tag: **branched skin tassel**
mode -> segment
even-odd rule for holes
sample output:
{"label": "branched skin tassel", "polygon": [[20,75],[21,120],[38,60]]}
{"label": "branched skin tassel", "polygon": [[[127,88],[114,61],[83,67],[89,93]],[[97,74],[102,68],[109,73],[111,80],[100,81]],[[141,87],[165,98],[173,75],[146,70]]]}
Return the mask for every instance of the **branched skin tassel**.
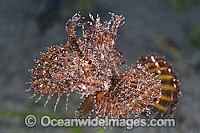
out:
{"label": "branched skin tassel", "polygon": [[[31,70],[31,77],[30,84],[31,82],[30,89],[34,89],[34,93],[33,96],[40,95],[36,102],[38,102],[44,95],[48,93],[49,95],[45,104],[43,105],[45,106],[51,98],[56,92],[58,92],[58,96],[55,108],[56,110],[56,106],[59,101],[60,97],[65,93],[67,94],[67,101],[70,91],[68,88],[75,82],[72,77],[70,71],[65,71],[68,69],[72,67],[74,67],[73,60],[71,57],[75,55],[72,55],[72,53],[69,53],[70,49],[69,44],[64,45],[66,46],[57,46],[49,48],[47,52],[41,53],[41,55],[40,59],[36,60],[35,61],[35,65],[34,69]],[[78,73],[76,72],[75,72],[73,73]]]}
{"label": "branched skin tassel", "polygon": [[[138,115],[143,112],[145,111],[149,111],[151,106],[154,106],[154,102],[155,98],[160,98],[161,96],[161,89],[157,87],[160,86],[160,81],[155,74],[151,73],[148,72],[148,65],[143,66],[140,64],[138,64],[134,66],[134,65],[123,74],[121,75],[119,79],[115,79],[115,80],[112,87],[105,94],[101,92],[98,92],[96,96],[91,96],[90,96],[82,103],[81,104],[77,111],[76,116],[77,117],[82,117],[88,113],[89,113],[88,110],[83,111],[84,107],[87,106],[91,108],[89,111],[91,110],[96,111],[96,115],[100,117],[104,117],[108,116],[112,118],[119,118],[119,116],[122,116],[123,118],[127,118],[132,114]],[[91,100],[93,99],[94,100],[95,98],[96,97],[96,103],[94,106],[90,106],[95,102]]]}
{"label": "branched skin tassel", "polygon": [[[121,78],[114,81],[113,85],[106,94],[97,92],[96,96],[92,95],[85,99],[87,100],[82,102],[78,109],[76,113],[76,117],[83,117],[89,113],[89,112],[96,111],[96,115],[103,117],[107,116],[111,116],[111,118],[118,118],[120,115],[124,118],[128,118],[132,114],[137,115],[141,114],[148,117],[153,118],[167,118],[172,117],[173,113],[177,106],[181,93],[179,86],[179,80],[177,79],[177,75],[172,68],[170,63],[169,65],[164,58],[153,55],[143,56],[137,61],[136,65],[127,70],[125,73],[120,76]],[[90,110],[86,110],[82,111],[86,107],[90,107]],[[94,105],[95,97],[101,97],[96,99],[96,104]],[[86,101],[88,103],[85,105]]]}
{"label": "branched skin tassel", "polygon": [[160,84],[160,80],[155,78],[158,77],[148,72],[147,70],[148,70],[147,66],[143,66],[140,64],[136,64],[138,65],[133,66],[123,74],[123,78],[119,81],[118,85],[114,91],[118,90],[116,95],[118,100],[114,101],[115,105],[120,107],[121,105],[120,112],[122,117],[127,118],[133,113],[136,115],[138,115],[142,112],[146,110],[150,110],[149,106],[154,104],[153,102],[155,98],[160,98],[161,96],[161,89],[157,88]]}
{"label": "branched skin tassel", "polygon": [[[36,102],[38,102],[45,94],[49,94],[48,98],[45,104],[46,105],[53,95],[58,92],[58,97],[55,106],[54,111],[61,97],[64,93],[67,96],[66,101],[68,101],[68,97],[70,93],[76,90],[83,95],[89,95],[94,94],[98,91],[107,92],[111,84],[111,79],[114,75],[119,76],[119,72],[124,62],[121,52],[116,49],[115,45],[115,41],[117,34],[117,30],[121,23],[124,17],[111,14],[113,19],[106,23],[101,24],[98,15],[95,21],[92,15],[90,15],[92,22],[86,23],[81,23],[82,18],[80,14],[75,14],[72,18],[67,24],[66,29],[68,36],[68,41],[66,45],[62,46],[57,46],[49,48],[47,52],[41,53],[41,58],[35,61],[35,67],[31,71],[30,90],[34,90],[33,96],[40,95]],[[83,32],[82,38],[80,37],[77,39],[75,32],[76,27],[81,27]]]}
{"label": "branched skin tassel", "polygon": [[[68,98],[71,92],[76,91],[80,93],[83,99],[76,112],[76,116],[77,118],[94,115],[104,118],[108,116],[111,118],[120,118],[118,117],[128,118],[132,114],[136,116],[142,115],[155,118],[167,117],[171,117],[178,103],[179,98],[181,94],[177,77],[170,64],[167,63],[164,58],[158,57],[154,55],[143,56],[134,64],[123,73],[120,73],[122,66],[125,62],[121,52],[115,47],[115,42],[117,35],[118,28],[123,24],[124,17],[111,13],[111,20],[100,24],[100,18],[98,14],[95,20],[90,13],[91,22],[82,22],[83,17],[77,12],[68,22],[66,26],[66,30],[68,37],[68,42],[64,45],[50,47],[46,52],[41,53],[40,58],[35,61],[35,67],[31,71],[30,88],[28,91],[33,90],[33,97],[39,95],[37,100],[34,102],[38,102],[44,95],[48,95],[45,105],[44,107],[56,92],[58,95],[54,109],[54,112],[62,95],[66,95],[66,110],[67,108]],[[82,36],[77,38],[76,34],[76,28],[82,28]]]}

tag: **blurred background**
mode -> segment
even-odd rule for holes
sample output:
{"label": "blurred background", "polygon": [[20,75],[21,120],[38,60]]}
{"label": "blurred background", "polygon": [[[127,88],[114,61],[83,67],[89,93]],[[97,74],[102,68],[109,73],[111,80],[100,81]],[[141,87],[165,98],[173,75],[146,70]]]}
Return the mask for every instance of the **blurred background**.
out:
{"label": "blurred background", "polygon": [[[73,133],[90,132],[96,132],[101,133],[105,132],[112,133],[132,132],[165,133],[169,132],[178,133],[200,132],[200,89],[199,85],[200,81],[200,0],[167,0],[163,1],[159,0],[128,0],[124,1],[120,0],[39,0],[0,0],[0,133],[18,132],[22,133],[35,132],[69,132]],[[49,115],[55,118],[74,118],[74,113],[80,102],[79,95],[75,93],[71,94],[69,100],[68,111],[65,110],[65,98],[63,97],[58,105],[56,112],[53,112],[56,96],[51,100],[47,106],[42,108],[46,98],[43,98],[39,103],[34,104],[36,98],[28,99],[33,93],[25,93],[24,90],[30,87],[24,83],[29,82],[30,76],[28,69],[33,68],[34,64],[33,59],[39,58],[39,52],[44,52],[46,47],[58,44],[62,44],[66,41],[65,24],[78,10],[84,16],[88,16],[89,12],[95,16],[98,13],[101,17],[102,22],[111,18],[108,12],[113,12],[120,15],[126,16],[125,25],[119,28],[119,36],[116,42],[117,48],[122,51],[129,65],[136,62],[138,57],[152,53],[156,53],[165,57],[167,61],[172,63],[173,67],[178,74],[181,84],[182,95],[180,99],[179,106],[175,112],[176,128],[135,128],[131,130],[127,130],[124,128],[114,128],[105,130],[100,128],[48,128],[44,128],[38,125],[33,128],[27,128],[24,123],[24,119],[27,114],[33,114],[39,117],[43,115]]]}

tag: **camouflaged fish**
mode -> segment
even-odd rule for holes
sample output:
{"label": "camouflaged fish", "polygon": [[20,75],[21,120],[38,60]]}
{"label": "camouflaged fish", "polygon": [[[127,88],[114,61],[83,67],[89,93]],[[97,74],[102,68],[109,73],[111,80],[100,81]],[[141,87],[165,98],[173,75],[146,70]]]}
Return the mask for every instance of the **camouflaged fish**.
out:
{"label": "camouflaged fish", "polygon": [[[38,99],[34,102],[38,102],[43,96],[48,95],[45,105],[45,107],[53,95],[58,94],[54,110],[55,111],[60,99],[62,95],[66,95],[66,109],[70,93],[75,91],[81,94],[81,98],[83,99],[76,112],[76,116],[77,118],[95,115],[103,118],[107,116],[111,118],[128,118],[132,115],[138,116],[142,115],[155,118],[172,117],[174,111],[178,104],[178,101],[181,94],[179,81],[176,74],[172,68],[171,64],[167,63],[163,57],[159,57],[153,54],[139,58],[137,62],[133,64],[123,72],[120,71],[125,62],[123,55],[115,46],[115,41],[117,37],[117,32],[119,27],[124,24],[123,21],[125,19],[122,15],[118,16],[111,12],[111,20],[103,23],[100,22],[100,18],[97,14],[96,20],[90,13],[89,16],[92,21],[83,22],[83,18],[78,12],[70,19],[66,25],[66,31],[69,39],[65,45],[58,45],[48,48],[46,52],[42,52],[40,58],[35,60],[35,65],[31,71],[30,87],[27,91],[34,90],[33,95],[31,98],[39,95]],[[76,32],[77,28],[82,29],[82,36],[77,37]]]}

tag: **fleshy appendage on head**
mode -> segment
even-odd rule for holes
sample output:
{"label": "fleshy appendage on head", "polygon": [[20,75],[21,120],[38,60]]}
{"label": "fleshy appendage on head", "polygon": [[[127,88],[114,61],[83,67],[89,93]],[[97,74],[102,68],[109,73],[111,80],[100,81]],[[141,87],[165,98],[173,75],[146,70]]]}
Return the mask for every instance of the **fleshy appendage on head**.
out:
{"label": "fleshy appendage on head", "polygon": [[[107,22],[100,23],[100,18],[98,14],[95,20],[91,14],[89,15],[92,21],[82,22],[83,17],[78,13],[70,19],[66,25],[66,30],[68,37],[68,42],[64,45],[58,45],[48,48],[47,52],[41,53],[40,58],[35,61],[35,67],[31,70],[30,89],[27,91],[34,90],[33,97],[39,94],[39,98],[35,101],[38,102],[45,94],[49,94],[46,103],[43,105],[45,106],[54,94],[58,92],[58,97],[54,108],[54,112],[61,96],[64,94],[66,95],[66,110],[69,94],[75,90],[83,95],[90,95],[100,91],[107,92],[111,84],[111,79],[114,75],[118,75],[124,61],[120,51],[116,50],[115,43],[118,29],[124,19],[124,17],[116,15],[111,12],[111,20]],[[82,37],[76,37],[76,30],[78,27],[82,29]]]}
{"label": "fleshy appendage on head", "polygon": [[[31,98],[38,95],[38,99],[34,102],[38,102],[43,96],[48,95],[45,106],[54,94],[58,94],[54,110],[55,111],[60,99],[62,95],[66,95],[66,110],[67,108],[68,98],[71,92],[75,91],[81,94],[83,99],[76,112],[76,117],[78,118],[93,114],[100,117],[104,118],[108,116],[111,118],[117,118],[121,117],[125,118],[129,118],[132,113],[136,116],[142,115],[154,118],[159,118],[172,117],[174,111],[177,106],[181,94],[179,82],[177,75],[172,68],[171,64],[168,64],[164,58],[153,55],[142,56],[134,66],[134,64],[123,73],[121,72],[122,66],[125,62],[121,52],[115,47],[115,40],[116,42],[118,28],[123,24],[124,17],[111,13],[111,20],[100,23],[100,17],[97,15],[96,19],[89,13],[90,21],[83,22],[83,18],[78,12],[66,23],[66,29],[68,41],[65,45],[58,45],[48,48],[47,51],[40,54],[40,58],[35,60],[35,65],[31,72],[30,87],[27,91],[34,90],[33,95]],[[82,35],[77,37],[76,32],[78,28],[82,30]]]}

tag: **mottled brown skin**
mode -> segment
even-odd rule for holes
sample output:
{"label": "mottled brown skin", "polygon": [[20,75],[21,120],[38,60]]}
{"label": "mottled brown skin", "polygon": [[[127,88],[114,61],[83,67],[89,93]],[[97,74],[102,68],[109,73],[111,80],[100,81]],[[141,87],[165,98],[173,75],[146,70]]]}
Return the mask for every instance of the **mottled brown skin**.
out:
{"label": "mottled brown skin", "polygon": [[[108,116],[112,118],[118,118],[120,117],[127,118],[132,114],[137,116],[142,113],[146,116],[157,118],[167,117],[171,117],[177,105],[181,93],[178,79],[170,64],[167,63],[164,58],[153,55],[143,56],[133,65],[123,73],[120,73],[122,66],[125,62],[123,55],[115,46],[115,41],[118,35],[117,34],[118,29],[123,23],[121,22],[125,19],[122,15],[118,16],[111,12],[111,20],[107,22],[101,23],[99,15],[95,20],[90,13],[91,22],[82,22],[82,17],[78,12],[69,21],[66,26],[66,30],[68,37],[68,42],[64,45],[50,47],[46,52],[42,52],[40,58],[35,61],[35,66],[31,71],[30,88],[28,91],[33,90],[33,97],[39,95],[38,99],[34,102],[38,102],[43,96],[47,94],[49,95],[44,106],[45,106],[54,94],[58,94],[54,110],[55,111],[60,99],[63,94],[66,94],[66,110],[67,108],[68,98],[71,92],[78,91],[86,99],[83,99],[76,113],[77,118],[91,115],[94,111],[96,116],[104,117]],[[82,37],[76,37],[76,28],[78,27],[82,29]]]}
{"label": "mottled brown skin", "polygon": [[83,118],[90,113],[92,113],[92,111],[95,107],[95,100],[96,102],[97,103],[102,100],[102,99],[104,96],[104,92],[97,92],[96,95],[90,95],[82,101],[78,108],[76,112],[76,118]]}
{"label": "mottled brown skin", "polygon": [[[39,95],[38,99],[35,101],[38,102],[45,94],[49,95],[44,106],[46,105],[53,95],[58,93],[58,97],[56,103],[54,107],[54,112],[56,109],[56,107],[59,102],[60,98],[63,94],[66,94],[66,106],[69,98],[70,92],[77,91],[83,95],[81,96],[94,95],[100,91],[106,92],[111,85],[111,79],[115,74],[118,75],[122,65],[124,61],[123,57],[119,50],[115,47],[115,42],[117,35],[118,28],[121,24],[125,17],[112,14],[112,18],[109,22],[101,23],[100,21],[100,17],[98,17],[94,20],[91,14],[89,15],[92,21],[90,23],[82,21],[83,17],[78,13],[70,19],[66,25],[67,38],[68,40],[67,44],[58,46],[58,45],[49,47],[46,52],[41,53],[40,58],[35,61],[35,65],[31,72],[30,87],[27,91],[33,90],[34,92],[32,97]],[[76,33],[76,29],[81,27],[82,31],[82,36],[77,38]]]}
{"label": "mottled brown skin", "polygon": [[[153,55],[143,56],[137,61],[137,64],[148,65],[148,66],[147,70],[151,73],[153,73],[159,77],[156,78],[160,78],[161,82],[160,86],[165,85],[169,85],[165,87],[167,88],[161,88],[161,97],[159,98],[154,98],[155,105],[151,105],[149,106],[150,110],[149,112],[144,111],[140,113],[145,117],[156,118],[167,118],[172,117],[173,113],[176,108],[178,104],[178,100],[179,100],[181,94],[180,90],[180,86],[179,82],[177,78],[177,75],[172,68],[171,64],[168,64],[163,57],[159,57],[155,55],[151,54]],[[121,108],[120,110],[117,105],[112,111],[111,108],[111,102],[110,104],[108,103],[109,97],[114,99],[115,97],[117,100],[117,95],[117,91],[113,91],[113,89],[117,89],[114,87],[109,88],[111,89],[107,93],[99,92],[96,95],[96,107],[94,102],[93,101],[89,102],[87,100],[84,102],[82,104],[78,109],[79,115],[80,113],[83,118],[85,116],[92,111],[97,110],[101,112],[104,108],[105,109],[104,113],[100,114],[104,116],[109,116],[110,112],[114,116],[118,116],[120,113]],[[134,110],[127,110],[120,114],[125,118],[128,118],[129,116],[133,111]],[[124,79],[121,79],[121,82],[118,78],[118,80],[113,80],[113,85],[119,84],[120,87],[120,85]],[[80,110],[83,110],[89,106],[92,107],[93,104],[93,108],[90,110],[84,111],[84,113]],[[95,97],[90,95],[89,97],[88,95],[88,99],[92,97],[94,98]],[[82,106],[83,104],[85,105],[86,103],[90,105]],[[138,108],[138,106],[132,105],[136,108]],[[166,87],[170,87],[171,85],[171,89],[170,89]],[[142,104],[141,102],[141,106],[143,106]],[[100,103],[101,101],[101,104],[97,104]],[[102,106],[100,107],[97,106]]]}

